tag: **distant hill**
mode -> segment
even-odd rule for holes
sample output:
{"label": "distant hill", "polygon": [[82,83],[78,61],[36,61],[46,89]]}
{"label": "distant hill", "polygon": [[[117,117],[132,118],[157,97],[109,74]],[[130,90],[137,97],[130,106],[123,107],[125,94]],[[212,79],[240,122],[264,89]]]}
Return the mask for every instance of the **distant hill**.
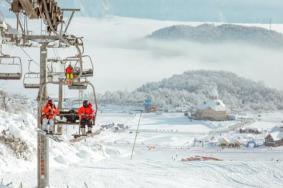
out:
{"label": "distant hill", "polygon": [[207,43],[232,42],[242,42],[257,45],[263,46],[278,47],[283,47],[283,34],[279,33],[275,31],[269,30],[259,27],[253,27],[245,26],[230,24],[225,24],[217,26],[210,24],[203,24],[198,26],[194,27],[187,25],[176,25],[160,29],[152,33],[152,34],[147,37],[152,39],[171,40],[182,40],[198,42]]}
{"label": "distant hill", "polygon": [[164,109],[169,108],[182,108],[191,109],[196,105],[204,102],[212,96],[218,95],[230,109],[237,110],[253,110],[257,111],[262,110],[274,110],[283,109],[283,94],[279,91],[267,87],[260,83],[255,82],[248,79],[242,78],[233,73],[221,71],[207,71],[201,70],[199,71],[189,71],[179,75],[175,75],[167,79],[165,79],[159,82],[148,83],[144,85],[132,92],[107,92],[103,95],[99,97],[101,103],[106,104],[133,105],[143,105],[143,101],[147,96],[151,96],[154,102],[160,107]]}

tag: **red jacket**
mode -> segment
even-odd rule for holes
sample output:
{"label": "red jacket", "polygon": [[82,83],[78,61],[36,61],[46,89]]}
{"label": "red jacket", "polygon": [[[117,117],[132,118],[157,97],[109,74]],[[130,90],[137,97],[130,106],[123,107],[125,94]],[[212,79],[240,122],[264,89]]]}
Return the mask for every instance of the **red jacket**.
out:
{"label": "red jacket", "polygon": [[55,116],[59,114],[59,111],[54,104],[51,105],[47,103],[42,109],[42,113],[43,117],[46,117],[48,119],[54,119]]}
{"label": "red jacket", "polygon": [[67,74],[72,74],[73,72],[73,67],[68,66],[65,71]]}
{"label": "red jacket", "polygon": [[95,114],[95,109],[94,111],[91,104],[90,103],[86,109],[84,106],[80,107],[78,111],[78,116],[79,114],[80,119],[87,119],[91,120],[93,119]]}

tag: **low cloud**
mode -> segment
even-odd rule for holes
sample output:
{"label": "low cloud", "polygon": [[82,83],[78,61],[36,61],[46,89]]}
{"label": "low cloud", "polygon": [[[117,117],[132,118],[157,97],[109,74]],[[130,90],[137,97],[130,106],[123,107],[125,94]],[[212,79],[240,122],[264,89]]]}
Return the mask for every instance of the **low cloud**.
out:
{"label": "low cloud", "polygon": [[[99,93],[107,91],[122,90],[126,90],[131,91],[147,82],[158,81],[176,74],[182,74],[184,71],[202,69],[211,70],[224,70],[233,72],[241,76],[255,80],[264,82],[267,86],[276,88],[282,90],[283,86],[280,80],[282,74],[283,66],[282,61],[283,57],[283,53],[276,49],[260,48],[252,45],[235,43],[209,44],[204,44],[188,42],[169,42],[149,40],[144,38],[157,29],[168,26],[181,23],[182,22],[172,22],[123,18],[116,17],[112,18],[101,19],[91,18],[83,18],[75,19],[70,29],[79,36],[84,36],[86,53],[92,56],[95,61],[95,78],[91,80]],[[22,84],[13,82],[13,89],[9,89],[12,82],[1,82],[2,86],[6,90],[10,90],[14,92],[23,91],[24,94],[29,91],[23,89]],[[73,56],[75,51],[73,49],[58,50],[54,53],[50,48],[49,53],[49,57],[53,57],[57,54],[64,56]],[[38,61],[38,49],[26,50]],[[6,51],[13,53],[16,51],[11,47]],[[36,96],[37,90],[27,93]],[[21,53],[25,60],[25,64],[27,68],[27,59],[23,53]],[[273,29],[277,26],[273,24]],[[191,24],[196,26],[196,23]]]}

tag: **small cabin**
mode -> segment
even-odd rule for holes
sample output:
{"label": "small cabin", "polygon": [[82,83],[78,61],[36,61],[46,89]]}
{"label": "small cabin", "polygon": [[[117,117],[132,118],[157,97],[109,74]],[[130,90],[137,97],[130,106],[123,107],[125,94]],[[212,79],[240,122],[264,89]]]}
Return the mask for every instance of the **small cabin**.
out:
{"label": "small cabin", "polygon": [[192,118],[198,120],[203,120],[220,121],[224,121],[228,120],[228,116],[226,106],[223,102],[222,100],[217,99],[213,99],[196,106],[195,113],[192,114]]}
{"label": "small cabin", "polygon": [[274,128],[265,138],[265,145],[268,146],[274,147],[283,146],[283,127],[279,127],[281,128]]}

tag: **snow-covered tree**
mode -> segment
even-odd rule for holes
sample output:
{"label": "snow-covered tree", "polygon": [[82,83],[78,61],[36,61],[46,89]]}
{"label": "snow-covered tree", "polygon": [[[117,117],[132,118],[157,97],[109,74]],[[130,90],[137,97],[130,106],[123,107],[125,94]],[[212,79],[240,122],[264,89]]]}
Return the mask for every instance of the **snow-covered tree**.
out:
{"label": "snow-covered tree", "polygon": [[143,105],[143,102],[149,95],[152,99],[153,103],[157,104],[161,108],[175,108],[183,107],[191,110],[196,105],[202,103],[212,97],[217,97],[223,100],[227,107],[234,110],[272,110],[283,109],[283,93],[277,90],[269,88],[260,83],[252,81],[248,79],[238,77],[236,74],[222,71],[207,71],[201,70],[199,71],[189,71],[179,75],[175,75],[170,78],[161,80],[160,82],[148,83],[138,88],[132,92],[123,91],[113,92],[107,92],[103,95],[99,97],[99,101],[104,104],[133,105]]}

